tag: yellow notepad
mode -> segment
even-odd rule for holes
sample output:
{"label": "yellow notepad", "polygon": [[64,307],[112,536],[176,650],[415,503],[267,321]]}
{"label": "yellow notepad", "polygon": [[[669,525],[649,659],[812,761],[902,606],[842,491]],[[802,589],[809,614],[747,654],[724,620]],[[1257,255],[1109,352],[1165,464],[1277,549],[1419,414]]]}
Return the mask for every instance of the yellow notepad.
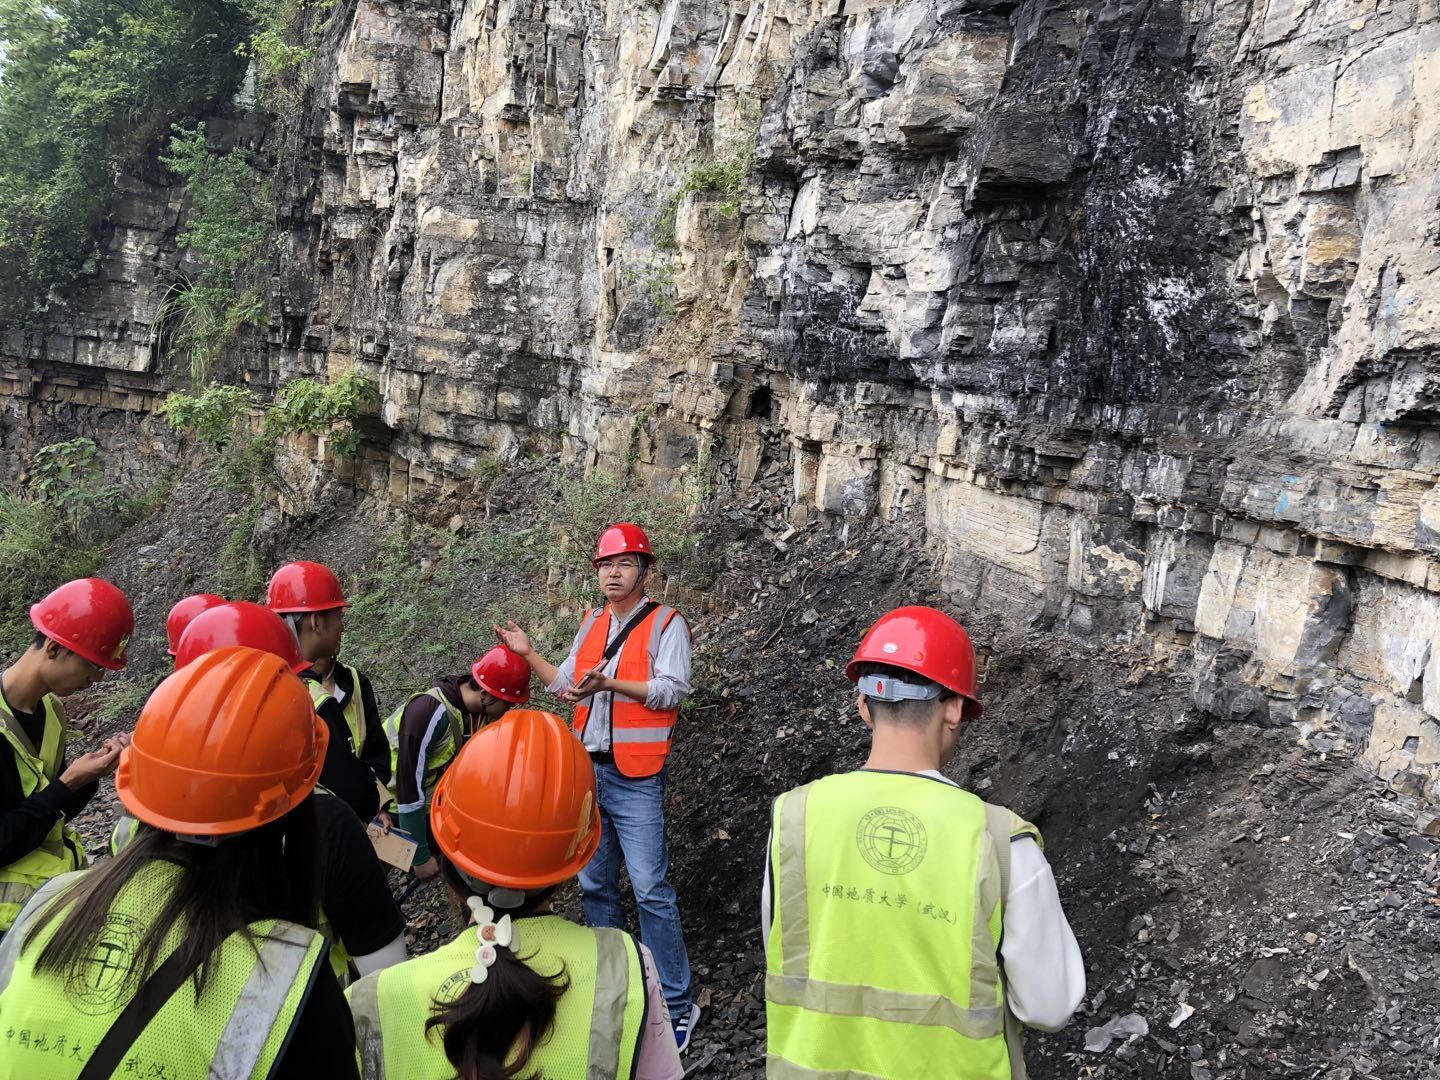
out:
{"label": "yellow notepad", "polygon": [[379,859],[403,871],[409,871],[418,845],[398,831],[393,829],[387,834],[377,822],[372,821],[367,827],[367,833]]}

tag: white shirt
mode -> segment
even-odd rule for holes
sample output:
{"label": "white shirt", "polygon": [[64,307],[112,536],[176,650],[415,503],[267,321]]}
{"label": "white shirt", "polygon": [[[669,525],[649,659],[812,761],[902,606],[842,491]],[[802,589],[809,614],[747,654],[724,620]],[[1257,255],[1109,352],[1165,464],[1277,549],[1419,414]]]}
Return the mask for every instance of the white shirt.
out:
{"label": "white shirt", "polygon": [[[662,632],[647,687],[646,708],[659,711],[675,708],[690,693],[691,645],[689,630],[683,618],[677,614]],[[586,750],[593,751],[611,751],[612,692],[593,694],[587,701],[590,711],[581,737]],[[582,632],[577,632],[569,654],[557,671],[556,678],[544,689],[555,697],[574,686],[576,657],[583,644]],[[624,626],[632,622],[650,599],[644,596],[623,621],[616,622],[607,605],[600,617],[608,621],[606,641],[608,646]],[[623,647],[602,668],[602,675],[615,677]]]}
{"label": "white shirt", "polygon": [[[1041,1031],[1054,1032],[1065,1026],[1084,998],[1086,986],[1082,955],[1062,908],[1053,874],[1038,844],[1029,836],[1012,840],[1010,888],[1004,907],[1001,955],[1007,981],[1007,1002],[1019,1022]],[[767,837],[765,870],[761,896],[762,944],[769,941],[771,910],[769,854],[772,840]],[[927,770],[918,774],[959,786],[937,771]]]}

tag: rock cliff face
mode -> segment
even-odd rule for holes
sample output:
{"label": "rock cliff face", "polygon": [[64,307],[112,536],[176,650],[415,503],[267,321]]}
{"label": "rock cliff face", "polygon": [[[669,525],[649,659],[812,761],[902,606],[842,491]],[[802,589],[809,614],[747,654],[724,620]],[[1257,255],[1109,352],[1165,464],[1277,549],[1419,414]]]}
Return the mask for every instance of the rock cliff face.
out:
{"label": "rock cliff face", "polygon": [[[256,382],[358,366],[380,379],[383,429],[353,470],[358,484],[401,502],[460,485],[484,456],[554,449],[598,463],[626,460],[655,485],[707,466],[741,492],[764,470],[793,474],[793,518],[856,524],[874,516],[910,524],[934,545],[946,586],[963,605],[1151,650],[1192,675],[1196,703],[1219,716],[1298,727],[1321,746],[1363,747],[1372,766],[1403,789],[1440,799],[1440,315],[1440,15],[1435,0],[1058,4],[1004,0],[665,0],[658,6],[589,0],[340,0],[300,123],[275,143],[285,245],[268,336],[244,362]],[[117,409],[143,413],[167,377],[143,342],[170,267],[181,195],[149,182],[122,201],[102,282],[59,314],[49,337],[6,338],[9,419],[62,400],[100,424]],[[719,179],[727,162],[744,171],[738,192]]]}

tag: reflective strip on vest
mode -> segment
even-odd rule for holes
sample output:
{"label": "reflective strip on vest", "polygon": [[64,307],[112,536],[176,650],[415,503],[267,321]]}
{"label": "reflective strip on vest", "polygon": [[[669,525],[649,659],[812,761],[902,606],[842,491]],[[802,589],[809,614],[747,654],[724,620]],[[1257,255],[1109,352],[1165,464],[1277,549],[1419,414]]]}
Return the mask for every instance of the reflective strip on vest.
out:
{"label": "reflective strip on vest", "polygon": [[432,792],[439,777],[467,738],[464,719],[437,687],[412,695],[387,717],[383,725],[391,750],[391,781],[388,789],[393,797],[398,799],[398,778],[400,771],[398,756],[399,731],[404,712],[413,702],[422,697],[429,697],[443,707],[447,721],[445,733],[433,739],[428,746],[420,785],[422,793]]}
{"label": "reflective strip on vest", "polygon": [[[654,710],[623,695],[610,694],[611,744],[617,768],[627,777],[642,778],[655,775],[662,768],[669,753],[678,709]],[[622,681],[648,682],[653,676],[654,663],[665,631],[678,614],[673,607],[658,605],[628,636],[620,650],[614,677]],[[575,663],[576,672],[594,669],[603,660],[612,618],[607,608],[596,608],[588,612],[582,621]],[[574,730],[583,734],[590,713],[590,707],[582,702],[575,707]]]}
{"label": "reflective strip on vest", "polygon": [[597,954],[594,999],[592,1011],[586,1076],[607,1080],[616,1077],[615,1065],[620,1059],[621,1041],[631,989],[628,968],[634,946],[621,931],[610,929],[596,929]]}
{"label": "reflective strip on vest", "polygon": [[270,1032],[306,963],[315,931],[278,920],[260,946],[258,956],[217,1046],[210,1070],[211,1078],[233,1077],[239,1080],[250,1077],[259,1060]]}
{"label": "reflective strip on vest", "polygon": [[370,718],[365,715],[359,672],[348,665],[343,665],[350,675],[352,684],[352,690],[341,710],[351,735],[354,750],[358,757],[364,745]]}
{"label": "reflective strip on vest", "polygon": [[[248,933],[231,934],[208,959],[207,985],[197,998],[194,984],[187,980],[155,1011],[126,1054],[162,1069],[167,1076],[208,1077],[212,1080],[263,1080],[271,1075],[286,1046],[323,962],[323,940],[314,930],[272,918],[251,923]],[[77,982],[69,972],[36,972],[35,962],[71,912],[62,910],[37,934],[30,929],[33,919],[58,905],[67,906],[68,886],[81,876],[72,873],[47,883],[0,945],[0,1021],[8,1027],[67,1038],[75,1049],[70,1056],[53,1062],[55,1078],[73,1077],[126,1008],[143,979],[132,967],[136,946],[182,877],[183,870],[160,859],[137,863],[99,925],[93,958],[85,963],[85,979]],[[155,962],[163,963],[181,941],[183,929],[171,927]]]}
{"label": "reflective strip on vest", "polygon": [[383,1039],[377,996],[379,978],[373,974],[354,983],[347,991],[355,1028],[357,1058],[361,1077],[365,1080],[385,1080],[386,1075]]}
{"label": "reflective strip on vest", "polygon": [[[0,934],[11,927],[22,908],[34,894],[37,888],[53,877],[73,871],[86,865],[83,842],[77,833],[67,825],[63,815],[58,815],[41,843],[11,864],[0,868]],[[57,779],[64,756],[66,740],[64,707],[54,695],[44,695],[39,706],[43,713],[43,727],[40,747],[32,748],[8,706],[0,695],[0,743],[8,744],[13,754],[22,796],[27,798]]]}
{"label": "reflective strip on vest", "polygon": [[[781,1077],[892,1076],[948,1075],[973,1080],[1003,1080],[1020,1074],[1007,1049],[998,950],[1004,921],[999,870],[984,804],[973,795],[925,777],[859,772],[820,780],[779,797],[772,816],[772,893],[776,905],[767,950],[768,1075]],[[861,926],[871,929],[876,943],[890,939],[891,950],[854,950],[842,943],[865,938]],[[1016,834],[1038,836],[1032,826],[1012,816]],[[949,948],[955,960],[936,964]]]}

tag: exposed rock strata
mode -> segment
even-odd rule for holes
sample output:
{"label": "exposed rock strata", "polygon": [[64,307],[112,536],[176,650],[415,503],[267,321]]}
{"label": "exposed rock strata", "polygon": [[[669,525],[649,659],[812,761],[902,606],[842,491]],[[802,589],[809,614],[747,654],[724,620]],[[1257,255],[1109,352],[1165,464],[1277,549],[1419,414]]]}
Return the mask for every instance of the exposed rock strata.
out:
{"label": "exposed rock strata", "polygon": [[[385,437],[368,446],[355,479],[399,501],[462,482],[483,456],[557,447],[593,460],[637,458],[640,474],[662,485],[712,451],[737,489],[777,462],[794,475],[794,516],[910,521],[935,543],[946,584],[964,603],[1152,649],[1194,675],[1195,701],[1223,717],[1297,725],[1317,743],[1368,745],[1371,764],[1400,787],[1440,798],[1440,430],[1440,233],[1440,14],[1434,0],[1111,4],[1098,8],[987,0],[618,4],[353,0],[340,4],[300,128],[278,155],[283,220],[289,227],[267,347],[251,366],[261,381],[358,365],[379,377]],[[149,187],[123,208],[102,283],[65,327],[27,347],[45,394],[65,396],[53,378],[106,367],[111,388],[165,381],[144,341],[173,253],[178,195]],[[656,215],[697,163],[751,155],[737,214],[720,192],[695,192],[678,205],[671,253]]]}

